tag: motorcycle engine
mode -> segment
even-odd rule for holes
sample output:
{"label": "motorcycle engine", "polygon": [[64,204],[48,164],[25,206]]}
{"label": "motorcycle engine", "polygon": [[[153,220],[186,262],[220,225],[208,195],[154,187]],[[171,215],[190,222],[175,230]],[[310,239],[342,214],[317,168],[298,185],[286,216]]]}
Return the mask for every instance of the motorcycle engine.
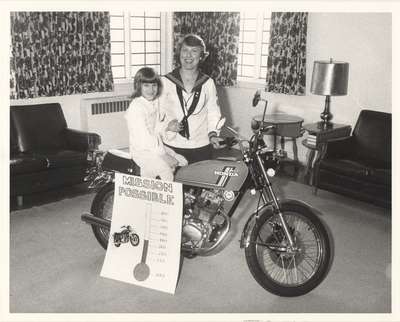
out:
{"label": "motorcycle engine", "polygon": [[212,247],[215,242],[218,242],[219,232],[222,228],[226,227],[228,219],[223,212],[223,205],[224,201],[223,194],[223,190],[198,188],[190,187],[184,191],[184,212],[182,234],[182,247],[191,250],[197,250],[200,248]]}

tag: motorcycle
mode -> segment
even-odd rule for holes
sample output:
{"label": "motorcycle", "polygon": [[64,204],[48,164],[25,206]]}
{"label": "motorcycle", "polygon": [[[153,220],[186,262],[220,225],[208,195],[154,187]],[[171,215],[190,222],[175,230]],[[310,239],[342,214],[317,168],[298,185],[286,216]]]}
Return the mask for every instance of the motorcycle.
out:
{"label": "motorcycle", "polygon": [[132,244],[131,245],[135,247],[139,245],[140,240],[138,234],[136,234],[132,227],[129,225],[121,227],[122,231],[120,232],[115,232],[113,235],[113,240],[115,247],[119,247],[123,243],[127,243],[128,241]]}
{"label": "motorcycle", "polygon": [[[246,262],[253,277],[266,290],[279,296],[292,297],[308,293],[320,284],[328,273],[331,256],[331,247],[326,228],[312,207],[302,201],[290,199],[278,200],[270,180],[279,164],[279,154],[265,144],[263,137],[265,133],[272,130],[274,126],[266,126],[264,119],[268,103],[266,99],[263,117],[257,129],[253,129],[253,134],[249,140],[242,137],[235,129],[225,126],[235,136],[226,140],[226,144],[239,146],[242,157],[240,161],[224,158],[197,162],[178,169],[175,174],[175,181],[182,183],[184,193],[181,250],[186,257],[206,256],[217,253],[228,233],[239,202],[248,190],[253,194],[258,194],[258,204],[256,210],[250,214],[241,234],[240,247],[244,249]],[[93,156],[94,166],[90,170],[88,178],[91,182],[90,187],[99,189],[93,201],[90,214],[85,212],[80,218],[85,222],[91,224],[95,237],[103,248],[107,248],[112,214],[114,189],[113,177],[116,171],[138,175],[140,170],[127,154],[114,151],[108,152],[94,151]],[[257,104],[260,97],[255,97],[253,105]]]}

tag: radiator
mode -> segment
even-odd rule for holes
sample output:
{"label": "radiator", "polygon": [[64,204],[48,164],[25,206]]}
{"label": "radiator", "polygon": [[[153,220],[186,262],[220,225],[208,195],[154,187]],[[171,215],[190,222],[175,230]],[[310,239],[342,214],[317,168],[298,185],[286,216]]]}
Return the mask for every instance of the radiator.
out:
{"label": "radiator", "polygon": [[87,131],[96,133],[101,136],[101,144],[99,148],[102,150],[119,149],[127,149],[129,145],[129,141],[127,125],[124,116],[125,112],[129,106],[130,100],[128,96],[116,96],[112,97],[103,97],[84,99],[81,102],[82,129]]}

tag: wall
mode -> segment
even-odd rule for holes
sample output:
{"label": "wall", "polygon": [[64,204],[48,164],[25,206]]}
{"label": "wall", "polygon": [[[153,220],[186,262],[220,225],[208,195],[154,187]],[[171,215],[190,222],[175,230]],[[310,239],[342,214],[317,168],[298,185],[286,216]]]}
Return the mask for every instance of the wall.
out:
{"label": "wall", "polygon": [[[387,112],[391,113],[392,106],[391,97],[392,80],[391,47],[391,13],[310,13],[308,23],[307,46],[307,67],[306,96],[299,96],[265,93],[268,100],[268,112],[282,112],[297,115],[304,118],[304,124],[316,122],[320,120],[319,114],[323,111],[325,97],[310,94],[310,85],[314,60],[327,60],[331,57],[336,60],[350,63],[348,96],[331,97],[331,110],[334,122],[354,125],[360,110],[366,108]],[[245,135],[249,135],[251,118],[258,114],[262,114],[264,102],[260,102],[256,108],[251,108],[251,101],[257,86],[241,87],[239,88],[219,88],[221,104],[230,121]],[[304,162],[306,158],[307,149],[302,146],[300,138],[297,142],[300,160]],[[291,143],[287,143],[287,149],[291,156]],[[259,88],[263,87],[260,83]]]}
{"label": "wall", "polygon": [[[303,117],[306,123],[318,122],[324,105],[324,97],[309,94],[312,70],[314,60],[327,60],[332,57],[333,59],[349,62],[350,66],[348,96],[332,97],[331,110],[334,116],[334,122],[354,125],[360,110],[366,108],[388,112],[391,112],[391,82],[392,76],[391,51],[391,31],[391,13],[310,13],[308,23],[307,48],[307,84],[305,96],[296,96],[267,93],[269,103],[268,112],[283,112]],[[251,108],[251,101],[257,87],[250,84],[242,85],[237,87],[227,88],[218,88],[221,107],[229,122],[239,129],[245,136],[250,134],[250,121],[253,116],[263,112],[263,102],[256,108]],[[82,129],[82,119],[80,113],[81,99],[94,97],[95,95],[110,96],[110,92],[100,94],[89,94],[58,97],[11,101],[12,104],[32,104],[46,102],[60,102],[69,126],[78,129]],[[116,84],[116,93],[121,94],[128,94],[132,90],[129,85]],[[307,151],[298,140],[300,161],[305,161]],[[289,142],[287,149],[290,155],[291,148]],[[262,89],[262,83],[257,86]]]}
{"label": "wall", "polygon": [[113,92],[99,93],[93,93],[72,95],[64,96],[48,97],[29,99],[11,100],[9,105],[18,105],[33,104],[50,103],[57,102],[61,104],[63,111],[65,117],[69,128],[82,130],[86,126],[83,124],[84,120],[81,114],[81,106],[82,100],[87,99],[98,97],[107,97],[115,95],[127,95],[131,94],[133,89],[133,85],[125,83],[126,84],[115,84],[115,88]]}

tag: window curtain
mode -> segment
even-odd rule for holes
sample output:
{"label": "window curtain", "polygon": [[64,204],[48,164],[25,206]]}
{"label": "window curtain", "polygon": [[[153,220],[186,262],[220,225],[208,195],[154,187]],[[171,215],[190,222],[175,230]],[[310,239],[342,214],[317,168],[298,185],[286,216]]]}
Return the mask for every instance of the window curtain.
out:
{"label": "window curtain", "polygon": [[209,56],[201,67],[202,71],[212,77],[217,85],[228,86],[232,86],[236,84],[237,74],[239,36],[240,20],[240,13],[236,12],[176,12],[173,17],[174,27],[174,54],[175,52],[174,62],[177,67],[178,61],[177,45],[186,34],[191,33],[199,35],[205,42]]}
{"label": "window curtain", "polygon": [[294,13],[294,12],[276,12],[271,14],[271,22],[269,52],[267,66],[266,87],[266,91],[270,92],[295,95],[305,95],[306,77],[306,48],[307,22],[308,14],[303,12]]}
{"label": "window curtain", "polygon": [[94,92],[104,92],[113,90],[113,81],[111,69],[109,13],[105,12],[11,12],[11,20],[10,95],[12,99],[32,98],[46,96],[56,96]]}

